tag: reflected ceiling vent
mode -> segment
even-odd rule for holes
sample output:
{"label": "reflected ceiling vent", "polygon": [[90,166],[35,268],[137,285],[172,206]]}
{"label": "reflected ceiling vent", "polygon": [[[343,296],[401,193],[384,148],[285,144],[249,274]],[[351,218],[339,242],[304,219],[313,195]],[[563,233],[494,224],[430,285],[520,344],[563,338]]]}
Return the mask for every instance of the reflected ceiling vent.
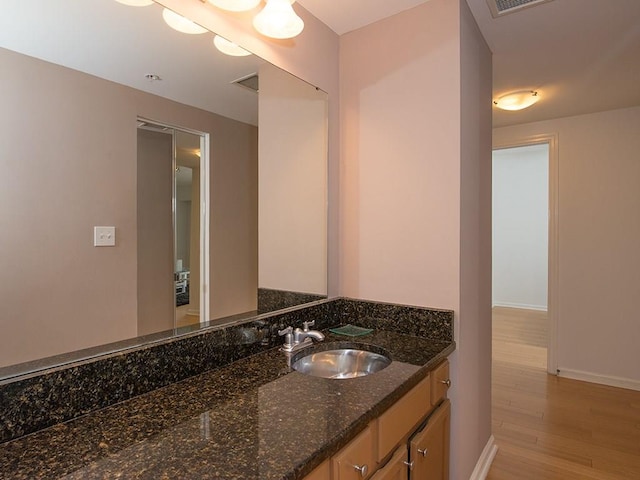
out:
{"label": "reflected ceiling vent", "polygon": [[259,91],[259,77],[257,73],[253,73],[251,74],[233,81],[232,83],[242,87],[250,90],[256,93]]}
{"label": "reflected ceiling vent", "polygon": [[553,0],[486,0],[494,18],[519,11],[525,8],[532,7]]}

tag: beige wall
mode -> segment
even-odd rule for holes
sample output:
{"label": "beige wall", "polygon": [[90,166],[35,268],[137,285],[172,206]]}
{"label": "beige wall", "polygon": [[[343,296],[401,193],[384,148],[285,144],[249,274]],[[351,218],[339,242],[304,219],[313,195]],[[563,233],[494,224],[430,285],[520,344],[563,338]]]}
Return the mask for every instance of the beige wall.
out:
{"label": "beige wall", "polygon": [[232,41],[237,43],[277,66],[318,87],[329,94],[329,157],[328,248],[328,274],[329,296],[335,296],[340,293],[338,220],[339,212],[339,109],[338,66],[339,36],[299,5],[295,5],[296,10],[305,22],[305,28],[301,35],[291,40],[273,40],[256,34],[252,24],[252,13],[229,14],[208,4],[196,1],[188,2],[181,0],[155,0],[156,2],[197,21],[202,25]]}
{"label": "beige wall", "polygon": [[494,129],[494,144],[514,143],[534,135],[558,133],[559,157],[559,294],[557,356],[559,370],[568,374],[583,373],[596,376],[591,380],[606,382],[611,379],[630,382],[630,386],[640,388],[640,350],[638,346],[640,331],[637,300],[640,296],[640,156],[640,107],[629,108],[509,127]]}
{"label": "beige wall", "polygon": [[[103,83],[84,75],[4,50],[0,50],[3,73],[0,77],[0,91],[5,92],[0,120],[0,142],[3,152],[0,158],[3,173],[0,177],[0,217],[2,221],[0,250],[2,346],[0,350],[0,365],[6,365],[129,337],[136,336],[136,175],[135,152],[136,132],[135,111],[129,121],[122,121],[122,112],[131,110],[122,88],[115,85],[116,95],[104,96]],[[96,224],[116,226],[116,247],[93,248],[93,228]],[[68,102],[71,93],[77,96],[79,102]],[[115,134],[121,141],[111,141]]]}
{"label": "beige wall", "polygon": [[[212,282],[211,311],[214,316],[255,309],[257,281],[257,129],[251,126],[5,50],[0,50],[0,62],[3,66],[0,90],[6,93],[0,123],[3,174],[0,180],[1,237],[2,317],[3,338],[15,339],[0,348],[0,366],[136,336],[137,235],[136,230],[136,116],[211,133],[211,260]],[[117,247],[93,248],[93,225],[112,225],[116,227]]]}
{"label": "beige wall", "polygon": [[455,309],[457,350],[452,356],[453,405],[451,479],[468,479],[490,435],[490,319],[491,285],[490,214],[491,56],[464,1],[432,0],[420,6],[341,37],[341,178],[342,294],[353,297]]}
{"label": "beige wall", "polygon": [[348,296],[446,308],[457,306],[459,278],[459,156],[460,124],[459,31],[457,2],[437,0],[343,36],[341,46],[341,110],[342,148],[341,209],[343,293]]}
{"label": "beige wall", "polygon": [[[210,318],[214,319],[257,309],[257,146],[258,136],[256,127],[203,111],[172,102],[166,101],[150,95],[140,94],[136,105],[140,116],[210,134],[210,197],[211,201],[210,222]],[[192,267],[192,275],[196,275],[196,270]]]}
{"label": "beige wall", "polygon": [[327,101],[325,93],[270,64],[264,64],[260,70],[259,117],[259,253],[258,287],[327,295],[327,234],[326,221],[327,133],[326,129]]}

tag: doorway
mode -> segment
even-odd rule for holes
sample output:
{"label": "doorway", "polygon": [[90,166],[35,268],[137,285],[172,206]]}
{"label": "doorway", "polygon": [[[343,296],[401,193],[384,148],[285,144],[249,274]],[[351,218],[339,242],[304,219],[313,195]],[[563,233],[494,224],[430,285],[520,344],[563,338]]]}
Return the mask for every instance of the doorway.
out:
{"label": "doorway", "polygon": [[522,364],[556,373],[556,355],[557,239],[557,138],[552,135],[526,139],[510,145],[494,145],[493,158],[493,242],[493,360],[516,360]]}
{"label": "doorway", "polygon": [[208,216],[208,134],[144,119],[138,119],[137,199],[137,260],[138,336],[195,324],[205,323],[208,319]]}

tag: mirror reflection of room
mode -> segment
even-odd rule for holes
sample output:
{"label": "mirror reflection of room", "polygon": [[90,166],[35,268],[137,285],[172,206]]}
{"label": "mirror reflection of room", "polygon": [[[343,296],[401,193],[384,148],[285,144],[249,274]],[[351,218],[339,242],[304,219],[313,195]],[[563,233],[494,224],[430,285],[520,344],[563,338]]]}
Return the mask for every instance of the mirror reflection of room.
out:
{"label": "mirror reflection of room", "polygon": [[138,121],[137,150],[137,243],[138,257],[137,270],[138,336],[200,323],[200,233],[200,173],[202,136],[177,127],[163,125],[142,119]]}
{"label": "mirror reflection of room", "polygon": [[[326,94],[285,72],[272,76],[296,84],[313,96],[307,106],[315,117],[304,125],[314,129],[312,136],[290,131],[291,123],[278,126],[278,103],[291,101],[277,94],[268,96],[269,81],[261,92],[239,86],[235,81],[274,68],[257,56],[228,57],[214,48],[210,31],[193,37],[178,33],[165,25],[160,4],[132,10],[114,1],[78,2],[71,0],[9,0],[0,6],[0,89],[5,92],[0,133],[5,170],[14,172],[0,181],[5,226],[0,268],[12,272],[12,281],[0,283],[0,298],[4,306],[0,321],[4,333],[0,348],[0,369],[53,356],[112,344],[159,332],[173,333],[177,327],[227,321],[231,316],[255,314],[289,306],[292,294],[295,304],[326,297]],[[139,144],[137,122],[142,118],[211,137],[206,156],[209,210],[206,246],[201,244],[198,214],[201,174],[194,166],[196,144],[176,148],[176,163],[160,179],[169,190],[175,173],[175,220],[171,215],[171,195],[156,199],[163,212],[160,223],[148,230],[143,224],[154,219],[139,211],[146,195],[155,195],[148,175],[140,175],[136,157]],[[289,205],[305,205],[296,218],[291,212],[279,215],[283,228],[276,227],[277,210],[269,213],[274,220],[258,225],[258,210],[263,202],[278,203],[257,193],[262,180],[272,182],[273,191],[287,192]],[[93,228],[100,225],[115,227],[115,246],[93,247]],[[279,135],[280,151],[263,142],[276,160],[286,160],[290,165],[268,161],[260,146],[270,129]],[[318,203],[312,208],[294,199],[301,192],[316,192]],[[260,95],[271,98],[272,113],[258,113]],[[209,301],[202,304],[202,274],[210,281]],[[118,38],[95,44],[92,39],[109,38],[108,29],[118,24]],[[274,294],[278,302],[260,302],[261,293]],[[278,231],[285,235],[280,243],[288,249],[276,250]],[[74,28],[57,21],[59,10]],[[191,194],[183,182],[191,170]],[[259,246],[259,238],[269,239],[270,245]],[[202,256],[204,247],[211,249],[207,260]],[[52,37],[61,48],[50,49]],[[278,274],[278,264],[290,270]],[[286,188],[292,177],[299,183]],[[295,252],[296,258],[281,255]]]}
{"label": "mirror reflection of room", "polygon": [[200,147],[201,138],[197,135],[181,131],[176,131],[175,203],[175,267],[174,271],[175,291],[175,327],[180,327],[199,323],[201,319],[199,302],[200,298],[199,276],[200,268],[200,163],[201,158]]}

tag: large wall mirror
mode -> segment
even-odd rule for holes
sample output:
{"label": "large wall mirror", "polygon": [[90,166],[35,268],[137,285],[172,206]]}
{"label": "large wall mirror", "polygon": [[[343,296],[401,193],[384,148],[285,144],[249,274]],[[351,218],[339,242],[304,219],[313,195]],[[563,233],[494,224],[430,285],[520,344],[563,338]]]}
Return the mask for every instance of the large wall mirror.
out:
{"label": "large wall mirror", "polygon": [[[0,91],[3,99],[0,114],[1,175],[0,180],[0,312],[0,375],[14,375],[44,359],[82,350],[91,354],[114,342],[142,342],[161,332],[180,333],[179,327],[201,328],[321,299],[327,296],[327,94],[253,55],[228,56],[215,49],[211,32],[189,35],[167,27],[160,4],[134,8],[112,0],[3,0],[0,6]],[[111,241],[109,230],[96,233],[95,226],[115,227],[115,246],[95,246],[95,241]]]}

